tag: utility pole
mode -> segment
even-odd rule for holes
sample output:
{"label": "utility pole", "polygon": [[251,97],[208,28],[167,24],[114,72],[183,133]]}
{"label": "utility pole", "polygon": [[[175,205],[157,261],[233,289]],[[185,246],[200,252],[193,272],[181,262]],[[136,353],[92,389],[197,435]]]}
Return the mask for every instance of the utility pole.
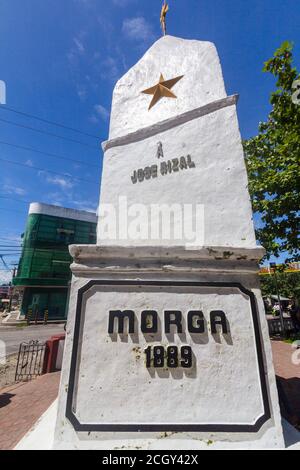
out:
{"label": "utility pole", "polygon": [[[11,283],[10,290],[10,297],[9,308],[9,312],[11,311],[13,298],[14,292],[14,287],[13,283]],[[16,274],[16,267],[14,267],[13,270],[12,274],[12,278],[13,280]]]}
{"label": "utility pole", "polygon": [[284,323],[283,312],[280,297],[280,295],[278,283],[276,271],[277,265],[276,267],[276,263],[270,263],[270,269],[273,269],[275,284],[276,290],[279,306],[280,317],[282,332],[284,338],[285,336],[285,328]]}

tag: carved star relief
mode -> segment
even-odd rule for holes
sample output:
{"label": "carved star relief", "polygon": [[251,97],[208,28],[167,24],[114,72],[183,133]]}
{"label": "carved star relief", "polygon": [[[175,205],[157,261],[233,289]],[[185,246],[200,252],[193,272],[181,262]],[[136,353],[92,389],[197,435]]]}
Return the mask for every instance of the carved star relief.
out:
{"label": "carved star relief", "polygon": [[150,103],[148,110],[149,110],[163,97],[173,98],[177,98],[177,97],[171,90],[171,89],[178,81],[182,79],[184,75],[179,76],[175,78],[169,80],[165,80],[162,74],[160,76],[159,83],[152,87],[142,91],[141,93],[152,95],[153,95],[153,97]]}

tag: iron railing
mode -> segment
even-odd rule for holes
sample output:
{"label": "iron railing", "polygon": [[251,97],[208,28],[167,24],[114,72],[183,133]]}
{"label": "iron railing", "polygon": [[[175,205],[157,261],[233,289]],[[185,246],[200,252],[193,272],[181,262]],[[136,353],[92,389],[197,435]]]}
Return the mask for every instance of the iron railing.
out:
{"label": "iron railing", "polygon": [[32,340],[28,342],[29,343],[24,342],[20,344],[15,376],[15,381],[28,381],[42,374],[43,370],[44,355],[46,347],[46,343],[36,340]]}
{"label": "iron railing", "polygon": [[[282,335],[283,334],[281,321],[278,317],[274,319],[268,319],[268,324],[269,332],[270,336],[278,335]],[[284,326],[285,332],[286,332],[290,333],[294,331],[294,326],[292,320],[289,318],[284,318]]]}

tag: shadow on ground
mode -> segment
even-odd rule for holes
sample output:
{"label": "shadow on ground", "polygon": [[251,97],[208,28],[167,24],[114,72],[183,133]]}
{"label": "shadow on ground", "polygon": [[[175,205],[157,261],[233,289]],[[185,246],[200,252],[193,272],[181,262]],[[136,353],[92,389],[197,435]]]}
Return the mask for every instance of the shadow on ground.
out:
{"label": "shadow on ground", "polygon": [[276,379],[279,398],[280,407],[282,416],[291,424],[298,430],[300,431],[300,378],[294,377],[287,379],[277,376]]}
{"label": "shadow on ground", "polygon": [[2,408],[6,406],[11,403],[11,399],[16,395],[9,393],[2,393],[4,394],[0,394],[0,408]]}

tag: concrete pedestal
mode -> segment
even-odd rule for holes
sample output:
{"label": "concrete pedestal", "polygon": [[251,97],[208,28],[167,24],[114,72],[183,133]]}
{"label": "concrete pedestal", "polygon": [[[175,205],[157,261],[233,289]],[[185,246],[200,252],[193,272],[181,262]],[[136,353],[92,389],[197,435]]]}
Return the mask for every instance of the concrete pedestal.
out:
{"label": "concrete pedestal", "polygon": [[[254,448],[284,448],[272,358],[266,319],[258,283],[257,260],[262,254],[262,249],[231,249],[229,255],[217,247],[204,248],[198,251],[181,248],[115,248],[92,246],[72,246],[70,251],[75,260],[72,266],[73,276],[62,377],[61,381],[55,442],[55,448],[110,449],[194,449],[207,447],[207,443],[213,442],[215,447]],[[171,345],[191,347],[193,358],[192,368],[151,367],[146,366],[145,348],[160,345],[166,348]],[[142,332],[142,311],[157,312],[158,320],[157,332]],[[166,312],[181,312],[181,329],[176,325],[166,326]],[[125,312],[123,329],[119,330],[120,322],[109,326],[111,312]],[[125,316],[129,311],[134,311],[134,324]],[[195,332],[189,319],[189,312],[193,312]]]}

